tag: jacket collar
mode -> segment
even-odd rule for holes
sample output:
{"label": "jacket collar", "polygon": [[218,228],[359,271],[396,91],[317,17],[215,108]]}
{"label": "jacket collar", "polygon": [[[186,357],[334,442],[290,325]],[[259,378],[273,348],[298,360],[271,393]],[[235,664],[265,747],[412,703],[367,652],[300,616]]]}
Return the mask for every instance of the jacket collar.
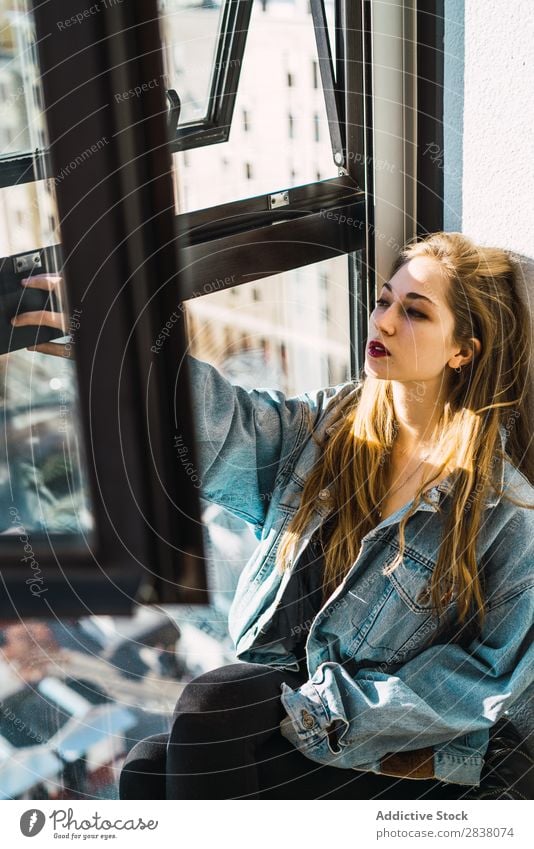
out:
{"label": "jacket collar", "polygon": [[[428,499],[430,503],[421,502],[419,509],[430,511],[435,510],[440,503],[452,490],[454,486],[455,476],[454,472],[426,493]],[[483,507],[486,509],[496,506],[500,501],[502,496],[492,490],[486,495]],[[506,460],[502,457],[497,457],[497,461],[499,465],[498,479],[500,492],[504,489],[505,481],[505,470]],[[502,454],[505,450],[508,433],[507,429],[500,423],[499,430]]]}
{"label": "jacket collar", "polygon": [[[441,502],[452,490],[454,486],[455,476],[454,472],[449,476],[426,492],[427,501],[421,500],[417,510],[436,512]],[[334,507],[330,490],[324,488],[319,495],[314,506],[314,511],[325,520],[333,511]],[[491,489],[484,501],[484,509],[496,506],[502,497]],[[506,461],[502,458],[497,458],[500,466],[498,475],[500,492],[504,489],[505,479],[505,469]],[[504,454],[508,432],[503,425],[499,425],[499,430],[501,441],[501,447]],[[398,511],[378,524],[377,528],[382,528],[393,522],[399,521]]]}

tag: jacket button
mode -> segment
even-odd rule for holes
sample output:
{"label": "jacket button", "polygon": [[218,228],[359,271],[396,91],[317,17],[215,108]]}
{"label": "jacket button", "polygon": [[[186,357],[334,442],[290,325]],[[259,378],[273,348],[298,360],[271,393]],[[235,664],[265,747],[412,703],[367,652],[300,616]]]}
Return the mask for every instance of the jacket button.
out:
{"label": "jacket button", "polygon": [[318,497],[322,500],[327,500],[330,496],[330,490],[328,489],[323,489],[318,493]]}
{"label": "jacket button", "polygon": [[306,729],[312,729],[316,724],[314,717],[307,711],[304,708],[301,713],[302,723]]}

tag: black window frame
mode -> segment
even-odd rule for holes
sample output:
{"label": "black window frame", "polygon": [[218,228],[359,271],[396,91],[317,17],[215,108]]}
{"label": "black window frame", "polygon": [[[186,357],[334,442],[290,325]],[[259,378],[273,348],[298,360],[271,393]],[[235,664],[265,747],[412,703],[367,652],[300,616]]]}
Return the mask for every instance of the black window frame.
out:
{"label": "black window frame", "polygon": [[185,123],[179,126],[177,117],[173,126],[170,147],[172,153],[214,144],[223,143],[228,140],[232,123],[241,70],[254,0],[226,0],[222,13],[222,18],[209,92],[206,116],[200,121]]}
{"label": "black window frame", "polygon": [[[218,38],[207,101],[206,114],[201,120],[179,123],[181,104],[179,93],[171,87],[167,92],[169,144],[172,153],[225,142],[229,138],[253,4],[254,0],[224,0]],[[37,150],[32,152],[24,151],[0,156],[0,188],[9,187],[15,183],[34,182],[43,171],[49,173],[46,163],[39,162],[47,155],[47,151]],[[69,33],[75,29],[71,27]]]}
{"label": "black window frame", "polygon": [[[358,259],[359,267],[349,262],[349,297],[356,310],[358,301],[355,291],[358,279],[367,274],[372,246],[367,234],[370,217],[369,190],[371,183],[369,167],[372,134],[368,131],[371,99],[371,0],[335,0],[335,63],[329,39],[324,0],[311,0],[311,10],[317,46],[319,72],[324,94],[334,161],[338,168],[338,177],[294,187],[274,186],[271,193],[239,201],[179,214],[177,224],[186,269],[205,280],[211,279],[214,254],[224,251],[231,268],[227,276],[234,274],[237,284],[341,255],[364,251]],[[363,361],[363,349],[360,335],[351,339],[351,372],[355,376]],[[190,284],[186,284],[189,298],[205,293]],[[251,250],[247,250],[245,232],[249,237]],[[262,247],[260,259],[253,245]]]}
{"label": "black window frame", "polygon": [[367,276],[371,267],[372,244],[367,234],[370,217],[369,189],[372,185],[370,168],[372,137],[370,130],[371,106],[371,0],[335,0],[335,63],[328,37],[324,0],[311,0],[310,4],[318,52],[318,66],[324,94],[334,161],[338,168],[338,177],[294,187],[273,187],[272,193],[180,214],[178,218],[183,221],[183,256],[191,278],[186,298],[201,296],[206,293],[192,282],[192,276],[206,281],[220,275],[220,255],[225,257],[225,276],[233,281],[227,288],[342,255],[347,255],[349,263],[349,298],[351,330],[351,374],[356,377],[363,364],[368,297],[361,306],[357,289],[368,289]]}

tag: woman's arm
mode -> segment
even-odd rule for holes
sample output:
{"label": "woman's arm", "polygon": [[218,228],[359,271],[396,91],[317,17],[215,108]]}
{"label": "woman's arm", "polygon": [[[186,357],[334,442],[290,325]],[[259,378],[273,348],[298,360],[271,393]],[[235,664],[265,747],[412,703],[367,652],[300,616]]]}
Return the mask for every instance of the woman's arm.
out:
{"label": "woman's arm", "polygon": [[310,432],[319,416],[331,399],[335,397],[341,385],[291,398],[276,390],[247,390],[232,384],[214,367],[191,356],[187,356],[193,396],[193,417],[202,496],[208,500],[220,504],[236,515],[255,525],[258,533],[264,522],[277,477],[282,474],[289,461]]}
{"label": "woman's arm", "polygon": [[[194,470],[203,497],[226,508],[234,514],[254,525],[258,537],[266,515],[276,479],[313,426],[314,422],[330,399],[334,398],[342,385],[288,399],[282,392],[274,390],[246,390],[229,382],[212,365],[187,355],[192,388],[193,418],[195,432],[196,466]],[[47,311],[20,313],[12,319],[13,326],[42,325],[66,330],[66,318],[62,313]],[[48,291],[56,291],[61,288],[62,276],[49,274],[30,277],[26,285]],[[31,350],[50,355],[69,357],[72,346],[49,342],[34,346]],[[191,463],[193,452],[178,436],[176,445],[177,461]]]}

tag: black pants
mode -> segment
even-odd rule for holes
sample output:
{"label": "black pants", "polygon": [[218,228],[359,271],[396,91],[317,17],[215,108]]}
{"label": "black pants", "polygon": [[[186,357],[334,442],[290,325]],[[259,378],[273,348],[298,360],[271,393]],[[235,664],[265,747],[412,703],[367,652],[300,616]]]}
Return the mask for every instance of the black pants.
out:
{"label": "black pants", "polygon": [[307,680],[307,673],[290,672],[259,664],[238,663],[216,669],[199,676],[185,686],[176,706],[170,735],[155,735],[136,744],[127,756],[120,777],[120,799],[323,799],[457,799],[470,789],[466,786],[444,783],[434,780],[401,779],[318,764],[303,755],[280,734],[279,724],[285,713],[280,697],[280,684],[285,681],[293,689]]}

